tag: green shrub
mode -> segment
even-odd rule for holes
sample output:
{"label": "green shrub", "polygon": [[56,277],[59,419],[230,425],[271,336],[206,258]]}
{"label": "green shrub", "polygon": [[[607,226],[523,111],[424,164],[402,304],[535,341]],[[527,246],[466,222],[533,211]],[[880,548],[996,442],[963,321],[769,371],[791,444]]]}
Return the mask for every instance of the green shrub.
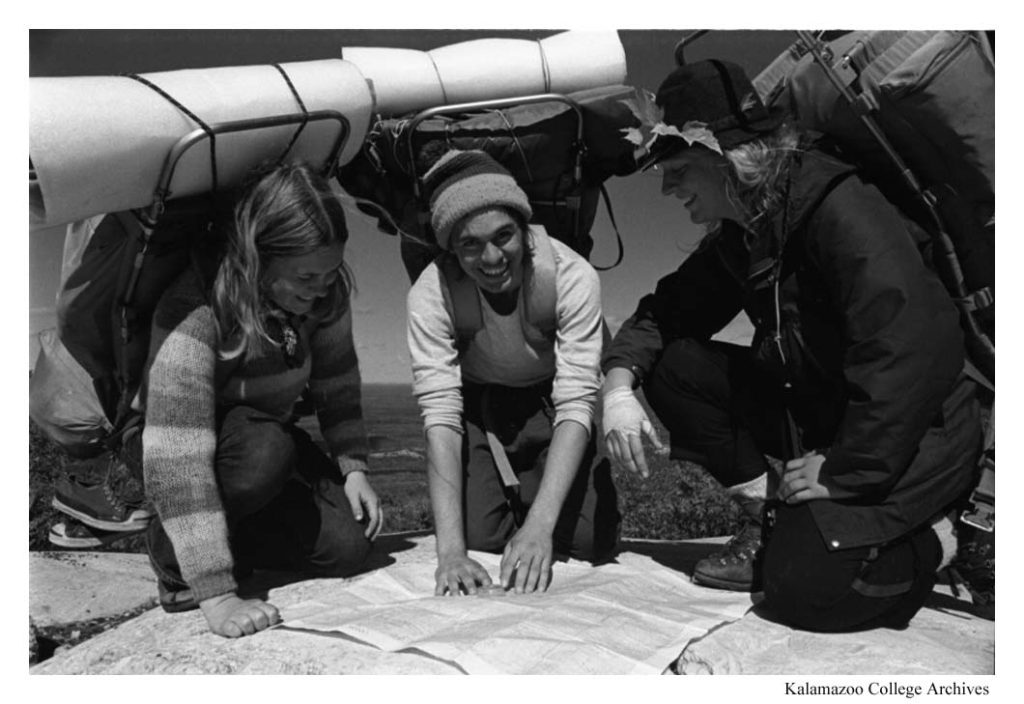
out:
{"label": "green shrub", "polygon": [[649,453],[650,477],[644,481],[639,475],[623,470],[616,471],[614,477],[618,488],[620,509],[623,515],[622,533],[624,537],[670,540],[674,540],[731,535],[739,525],[740,515],[735,503],[727,496],[721,486],[697,465],[689,462],[677,462]]}

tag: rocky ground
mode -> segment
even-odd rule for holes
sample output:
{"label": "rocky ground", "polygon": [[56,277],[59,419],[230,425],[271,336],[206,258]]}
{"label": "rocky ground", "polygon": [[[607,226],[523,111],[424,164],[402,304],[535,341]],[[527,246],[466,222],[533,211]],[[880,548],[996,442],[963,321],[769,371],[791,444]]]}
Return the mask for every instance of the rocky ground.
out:
{"label": "rocky ground", "polygon": [[30,553],[29,664],[35,664],[76,646],[129,620],[155,607],[157,603],[156,585],[145,554],[45,551]]}
{"label": "rocky ground", "polygon": [[[241,673],[245,674],[380,673],[438,674],[452,671],[448,665],[410,653],[389,653],[346,639],[281,628],[235,641],[209,634],[200,613],[166,614],[155,605],[156,587],[144,554],[39,552],[30,554],[30,661],[32,674]],[[797,674],[986,675],[994,673],[994,622],[979,617],[966,595],[957,596],[941,584],[920,614],[903,631],[881,630],[850,634],[814,634],[796,631],[776,623],[756,606],[737,622],[729,623],[688,644],[672,667],[679,674]],[[322,601],[339,588],[339,580],[290,581],[279,577],[252,587],[283,609],[308,600]],[[628,551],[645,554],[671,569],[687,572],[694,561],[714,547],[706,541],[628,541]],[[419,533],[381,536],[387,547],[381,569],[399,560],[404,564],[434,561],[432,538]]]}

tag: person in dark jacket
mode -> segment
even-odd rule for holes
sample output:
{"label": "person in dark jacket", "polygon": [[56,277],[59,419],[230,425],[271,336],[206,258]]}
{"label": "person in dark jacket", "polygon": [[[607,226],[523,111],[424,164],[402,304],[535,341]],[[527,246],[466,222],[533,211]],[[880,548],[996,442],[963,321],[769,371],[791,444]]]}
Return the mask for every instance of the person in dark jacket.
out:
{"label": "person in dark jacket", "polygon": [[[693,581],[712,587],[764,591],[767,607],[786,623],[809,630],[838,631],[907,624],[932,590],[936,572],[956,551],[948,509],[969,489],[982,434],[973,385],[963,374],[964,344],[955,307],[923,255],[928,239],[852,167],[827,151],[820,136],[803,134],[766,109],[740,66],[722,61],[703,61],[679,67],[661,84],[656,100],[665,117],[648,152],[663,174],[663,194],[680,197],[692,220],[710,231],[695,252],[644,297],[604,353],[604,434],[612,460],[647,477],[642,436],[661,444],[634,392],[641,386],[649,405],[670,432],[674,457],[696,460],[724,485],[742,508],[748,522],[724,548],[695,565]],[[756,332],[750,348],[710,340],[743,310]],[[766,455],[784,461],[779,472],[771,471]]]}

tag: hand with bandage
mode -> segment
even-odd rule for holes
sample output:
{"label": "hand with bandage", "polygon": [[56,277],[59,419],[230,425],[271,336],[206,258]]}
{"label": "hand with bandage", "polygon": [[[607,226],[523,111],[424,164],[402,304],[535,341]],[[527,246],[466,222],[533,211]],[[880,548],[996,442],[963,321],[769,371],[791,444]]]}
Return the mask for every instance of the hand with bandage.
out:
{"label": "hand with bandage", "polygon": [[[650,474],[646,460],[642,439],[645,435],[660,453],[664,448],[650,419],[632,390],[632,372],[616,369],[610,372],[606,380],[603,396],[603,414],[602,427],[607,451],[614,464],[640,474],[645,480]],[[622,379],[623,375],[616,372],[629,375],[626,383],[616,383],[616,378]]]}

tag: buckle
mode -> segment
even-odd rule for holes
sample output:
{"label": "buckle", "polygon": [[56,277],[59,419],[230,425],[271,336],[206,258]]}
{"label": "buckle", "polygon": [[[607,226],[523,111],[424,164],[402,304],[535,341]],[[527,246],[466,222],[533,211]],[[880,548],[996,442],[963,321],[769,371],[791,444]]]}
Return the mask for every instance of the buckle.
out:
{"label": "buckle", "polygon": [[985,532],[994,532],[995,501],[994,486],[994,458],[989,452],[983,456],[981,463],[981,477],[978,485],[972,493],[969,499],[972,508],[964,511],[960,518],[961,522]]}

